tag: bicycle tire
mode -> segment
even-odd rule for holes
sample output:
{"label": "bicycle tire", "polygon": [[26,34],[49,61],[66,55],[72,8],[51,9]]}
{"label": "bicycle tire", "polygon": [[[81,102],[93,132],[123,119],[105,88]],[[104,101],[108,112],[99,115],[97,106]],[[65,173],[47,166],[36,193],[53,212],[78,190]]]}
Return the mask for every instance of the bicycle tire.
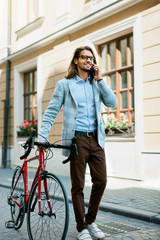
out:
{"label": "bicycle tire", "polygon": [[[14,227],[16,230],[20,228],[22,226],[24,219],[25,214],[24,205],[24,172],[22,172],[15,188],[13,192],[13,197],[20,202],[21,202],[21,206],[20,207],[18,206],[13,202],[12,201],[11,210],[11,216],[13,221],[14,219]],[[19,167],[18,165],[15,169],[12,180],[11,191],[11,193],[14,186],[18,176],[21,169],[20,165]]]}
{"label": "bicycle tire", "polygon": [[[67,195],[64,187],[62,183],[59,178],[55,175],[50,173],[46,173],[41,179],[41,207],[42,211],[46,214],[43,217],[39,215],[38,198],[38,179],[36,182],[31,192],[28,203],[27,214],[27,227],[29,238],[31,240],[48,240],[52,239],[57,240],[65,240],[67,234],[69,222],[69,205]],[[52,217],[48,215],[50,211],[44,188],[44,182],[47,181],[49,195],[50,197],[50,201],[53,211]]]}

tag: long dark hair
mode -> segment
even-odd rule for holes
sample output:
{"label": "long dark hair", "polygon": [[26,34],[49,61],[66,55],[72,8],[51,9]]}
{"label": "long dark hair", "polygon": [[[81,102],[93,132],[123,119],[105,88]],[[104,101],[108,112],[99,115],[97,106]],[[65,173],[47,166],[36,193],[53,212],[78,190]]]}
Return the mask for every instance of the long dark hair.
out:
{"label": "long dark hair", "polygon": [[77,74],[78,74],[77,67],[78,66],[74,63],[74,59],[79,57],[81,52],[81,51],[85,50],[89,50],[92,54],[95,60],[94,61],[95,65],[96,63],[96,59],[93,51],[92,48],[91,48],[88,46],[81,46],[83,47],[78,47],[80,48],[75,49],[75,51],[73,55],[73,57],[71,61],[68,69],[68,73],[65,77],[69,79],[72,78]]}

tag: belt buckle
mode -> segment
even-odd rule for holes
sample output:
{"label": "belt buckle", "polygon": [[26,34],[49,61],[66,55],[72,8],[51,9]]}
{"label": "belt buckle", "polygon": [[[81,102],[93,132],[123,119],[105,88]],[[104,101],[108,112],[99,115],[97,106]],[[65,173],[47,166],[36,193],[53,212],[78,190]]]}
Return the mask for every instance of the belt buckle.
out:
{"label": "belt buckle", "polygon": [[[93,136],[92,132],[87,132],[87,137],[92,137]],[[88,134],[91,133],[91,135]]]}

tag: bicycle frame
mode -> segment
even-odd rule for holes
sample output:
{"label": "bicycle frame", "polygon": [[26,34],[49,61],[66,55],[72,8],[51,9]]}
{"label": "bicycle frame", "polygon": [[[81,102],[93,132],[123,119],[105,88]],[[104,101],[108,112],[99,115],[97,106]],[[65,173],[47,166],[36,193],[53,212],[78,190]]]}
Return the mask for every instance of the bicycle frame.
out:
{"label": "bicycle frame", "polygon": [[[11,209],[11,219],[5,223],[6,228],[13,228],[17,230],[20,229],[24,221],[25,214],[26,212],[27,230],[29,239],[48,239],[54,239],[56,235],[60,239],[65,239],[67,235],[69,219],[69,204],[66,192],[64,187],[60,179],[56,175],[45,170],[45,160],[52,158],[53,154],[50,148],[65,149],[70,150],[70,154],[66,160],[62,163],[67,163],[72,159],[72,155],[76,152],[78,154],[76,147],[76,138],[73,138],[70,146],[66,145],[62,145],[54,143],[52,144],[47,141],[45,142],[35,142],[36,130],[31,131],[30,136],[21,146],[25,149],[24,155],[20,156],[20,159],[23,160],[21,168],[20,166],[16,167],[12,179],[12,183],[10,196],[8,196],[8,203]],[[29,185],[28,174],[28,163],[38,159],[39,163],[35,172],[32,183]],[[38,155],[34,157],[28,157],[30,154],[32,149],[34,149],[34,145],[38,147]],[[43,149],[49,149],[45,157]]]}
{"label": "bicycle frame", "polygon": [[[23,171],[24,173],[24,188],[25,206],[25,212],[27,212],[27,207],[29,196],[28,178],[28,162],[29,162],[33,161],[37,159],[37,156],[30,158],[29,159],[25,158],[22,166],[15,184],[14,185],[14,186],[11,193],[11,198],[14,203],[20,207],[20,202],[17,201],[13,196],[14,191],[17,184],[21,175]],[[39,151],[39,165],[36,172],[31,186],[30,191],[32,190],[35,183],[38,178],[38,192],[39,210],[39,214],[42,214],[41,209],[41,182],[42,172],[45,171],[44,158],[44,151]],[[44,184],[45,192],[50,210],[52,214],[52,210],[49,198],[47,182],[45,180]]]}

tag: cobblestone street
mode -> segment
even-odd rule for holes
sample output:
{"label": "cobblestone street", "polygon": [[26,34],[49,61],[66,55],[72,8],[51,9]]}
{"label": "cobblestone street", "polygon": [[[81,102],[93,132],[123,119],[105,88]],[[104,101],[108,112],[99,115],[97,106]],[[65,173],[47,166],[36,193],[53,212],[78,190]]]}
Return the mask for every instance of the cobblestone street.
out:
{"label": "cobblestone street", "polygon": [[[97,223],[101,229],[105,232],[106,236],[106,240],[117,240],[115,239],[124,240],[160,240],[160,225],[155,224],[146,222],[139,220],[133,219],[107,212],[99,211],[97,219]],[[9,193],[9,189],[0,187],[1,194],[0,195],[1,208],[0,229],[1,234],[0,236],[0,240],[8,240],[12,239],[23,240],[28,240],[28,236],[26,226],[26,222],[25,220],[20,230],[17,231],[13,229],[5,229],[5,222],[11,219],[10,214],[10,208],[7,203],[7,197]],[[67,240],[72,240],[77,239],[77,232],[75,226],[74,216],[72,206],[70,203],[70,222]]]}

